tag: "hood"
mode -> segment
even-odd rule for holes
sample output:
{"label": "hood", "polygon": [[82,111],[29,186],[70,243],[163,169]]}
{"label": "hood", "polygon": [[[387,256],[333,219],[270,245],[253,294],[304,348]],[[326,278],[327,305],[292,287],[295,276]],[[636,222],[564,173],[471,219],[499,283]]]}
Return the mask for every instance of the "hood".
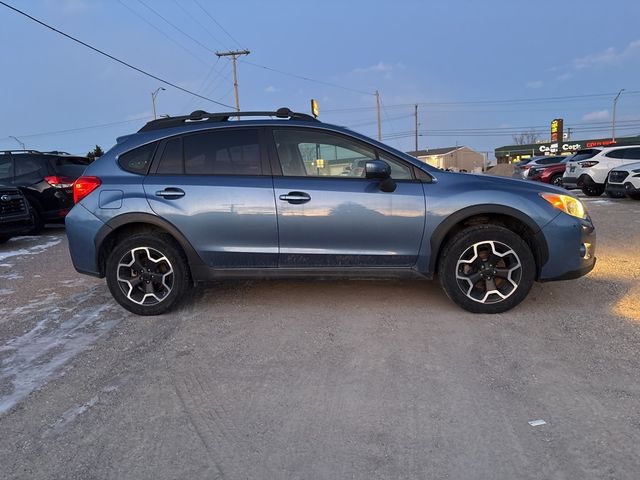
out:
{"label": "hood", "polygon": [[563,188],[554,186],[546,183],[535,181],[485,174],[462,173],[450,172],[439,172],[438,177],[442,174],[461,176],[468,183],[472,177],[474,182],[478,182],[478,184],[483,184],[492,188],[510,190],[517,189],[532,192],[543,192],[558,193],[573,196],[570,191]]}

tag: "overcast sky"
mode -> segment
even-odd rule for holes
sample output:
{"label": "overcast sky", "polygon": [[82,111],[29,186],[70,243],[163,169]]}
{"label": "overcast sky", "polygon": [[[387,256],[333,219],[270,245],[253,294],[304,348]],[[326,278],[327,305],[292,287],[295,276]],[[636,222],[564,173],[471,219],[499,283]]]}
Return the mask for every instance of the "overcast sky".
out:
{"label": "overcast sky", "polygon": [[[565,118],[565,128],[573,126],[575,139],[609,136],[613,94],[625,87],[618,104],[618,135],[640,134],[640,2],[636,1],[367,1],[324,0],[320,1],[199,1],[207,13],[193,0],[156,1],[152,0],[8,0],[10,4],[59,29],[151,73],[225,104],[234,105],[229,59],[217,59],[213,51],[244,47],[252,51],[246,61],[342,87],[308,81],[244,63],[238,63],[241,109],[274,109],[281,106],[308,112],[311,97],[319,100],[322,120],[351,127],[373,137],[376,132],[373,90],[379,89],[383,105],[383,133],[391,145],[407,150],[413,148],[413,104],[419,101],[420,148],[465,145],[485,152],[512,142],[511,132],[536,127],[543,131],[554,117]],[[109,149],[117,137],[135,131],[151,118],[151,92],[163,84],[109,60],[7,9],[0,5],[1,113],[0,120],[0,149],[19,148],[15,135],[30,148],[84,153],[96,144]],[[158,114],[178,115],[197,109],[216,111],[228,109],[166,86],[157,99]],[[599,94],[587,98],[512,102],[499,101]]]}

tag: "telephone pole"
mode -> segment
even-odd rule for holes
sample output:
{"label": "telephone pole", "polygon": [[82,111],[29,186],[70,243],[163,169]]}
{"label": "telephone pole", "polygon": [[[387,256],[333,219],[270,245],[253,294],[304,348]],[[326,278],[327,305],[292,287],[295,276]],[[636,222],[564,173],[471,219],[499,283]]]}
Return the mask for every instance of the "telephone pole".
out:
{"label": "telephone pole", "polygon": [[239,98],[237,76],[237,68],[236,64],[237,62],[237,58],[242,55],[246,55],[250,54],[250,50],[233,50],[235,51],[219,52],[214,53],[219,57],[231,57],[232,62],[233,74],[233,82],[235,97],[235,108],[236,112],[239,112]]}
{"label": "telephone pole", "polygon": [[623,87],[618,93],[615,97],[613,101],[612,122],[612,141],[616,142],[615,141],[616,133],[615,135],[616,114],[616,108],[618,99],[625,89]]}
{"label": "telephone pole", "polygon": [[377,89],[375,92],[376,101],[377,115],[378,140],[378,141],[382,141],[381,120],[381,108],[379,91]]}
{"label": "telephone pole", "polygon": [[419,127],[418,118],[418,106],[416,103],[414,106],[415,132],[415,150],[417,153],[418,149],[418,125]]}

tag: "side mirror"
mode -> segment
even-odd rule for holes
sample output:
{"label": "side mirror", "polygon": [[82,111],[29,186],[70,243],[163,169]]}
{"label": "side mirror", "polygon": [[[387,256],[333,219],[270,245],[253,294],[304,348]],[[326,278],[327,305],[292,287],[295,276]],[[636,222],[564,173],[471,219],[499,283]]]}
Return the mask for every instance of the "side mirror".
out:
{"label": "side mirror", "polygon": [[391,174],[391,169],[388,163],[384,161],[380,160],[372,160],[366,162],[365,167],[365,178],[370,179],[379,179],[384,180],[390,178]]}

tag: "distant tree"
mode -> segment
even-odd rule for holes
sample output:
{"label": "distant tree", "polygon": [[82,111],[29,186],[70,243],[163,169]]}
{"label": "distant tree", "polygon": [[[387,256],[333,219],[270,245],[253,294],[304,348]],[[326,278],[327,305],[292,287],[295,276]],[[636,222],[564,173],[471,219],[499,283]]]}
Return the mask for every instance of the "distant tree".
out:
{"label": "distant tree", "polygon": [[96,144],[94,149],[88,152],[86,156],[93,161],[94,160],[100,157],[104,154],[104,152],[100,146]]}
{"label": "distant tree", "polygon": [[515,144],[520,145],[529,144],[533,144],[537,142],[540,138],[538,133],[534,130],[530,130],[513,136],[513,140]]}

